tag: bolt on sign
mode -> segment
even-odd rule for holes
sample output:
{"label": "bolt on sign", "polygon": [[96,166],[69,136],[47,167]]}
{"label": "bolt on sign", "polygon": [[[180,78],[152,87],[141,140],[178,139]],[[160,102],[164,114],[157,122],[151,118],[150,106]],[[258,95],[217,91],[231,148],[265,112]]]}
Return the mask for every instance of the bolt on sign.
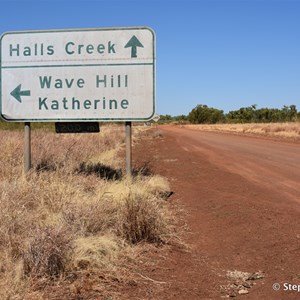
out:
{"label": "bolt on sign", "polygon": [[0,57],[1,72],[0,83],[0,105],[1,117],[7,121],[19,122],[48,121],[52,122],[101,121],[143,121],[152,119],[155,114],[155,33],[149,27],[131,27],[127,28],[87,29],[36,31],[4,33],[1,38]]}

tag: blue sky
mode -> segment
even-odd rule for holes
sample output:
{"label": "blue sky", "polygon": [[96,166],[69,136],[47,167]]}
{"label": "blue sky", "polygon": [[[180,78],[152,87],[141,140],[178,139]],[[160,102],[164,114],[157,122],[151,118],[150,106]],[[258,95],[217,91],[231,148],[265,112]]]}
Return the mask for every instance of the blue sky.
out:
{"label": "blue sky", "polygon": [[148,26],[154,29],[156,33],[157,66],[156,83],[157,90],[156,94],[157,110],[158,114],[169,114],[173,115],[188,114],[198,103],[228,111],[255,104],[259,107],[276,107],[280,108],[284,105],[296,104],[300,111],[300,0],[234,0],[189,0],[173,1],[169,0],[151,1],[134,0],[130,1],[73,0],[31,1],[0,0],[1,9],[0,18],[0,34],[8,31],[23,30],[81,28],[123,27],[132,26]]}

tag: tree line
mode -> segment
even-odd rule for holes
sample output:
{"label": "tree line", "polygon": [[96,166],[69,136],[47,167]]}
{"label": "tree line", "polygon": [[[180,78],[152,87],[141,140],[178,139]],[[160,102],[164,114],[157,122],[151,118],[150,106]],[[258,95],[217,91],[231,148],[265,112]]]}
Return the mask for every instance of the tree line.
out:
{"label": "tree line", "polygon": [[199,104],[187,115],[172,116],[170,115],[160,115],[160,122],[188,122],[194,124],[205,124],[228,123],[260,123],[283,122],[289,122],[300,121],[300,112],[297,111],[296,105],[292,105],[288,106],[284,105],[282,109],[272,108],[258,108],[255,104],[248,107],[243,107],[237,110],[230,111],[227,113],[223,113],[225,111],[210,107],[206,106],[208,105]]}

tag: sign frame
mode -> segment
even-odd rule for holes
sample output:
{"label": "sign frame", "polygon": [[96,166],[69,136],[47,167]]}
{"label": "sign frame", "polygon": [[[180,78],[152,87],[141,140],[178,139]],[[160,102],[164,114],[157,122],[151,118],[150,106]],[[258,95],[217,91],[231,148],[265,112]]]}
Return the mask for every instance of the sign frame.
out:
{"label": "sign frame", "polygon": [[[0,38],[0,118],[8,122],[90,122],[94,121],[101,122],[115,122],[138,121],[149,121],[155,116],[156,110],[156,39],[155,32],[149,27],[141,26],[139,27],[123,27],[101,28],[92,28],[70,29],[37,30],[29,31],[12,31],[3,33]],[[146,46],[152,47],[152,71],[151,78],[152,76],[151,89],[152,93],[151,97],[152,103],[150,104],[152,110],[149,116],[145,117],[133,116],[135,117],[125,117],[123,118],[118,116],[114,117],[92,117],[87,118],[77,117],[52,117],[47,118],[31,117],[22,116],[22,118],[6,118],[3,114],[3,103],[8,100],[4,98],[9,96],[2,96],[3,88],[5,86],[5,82],[3,82],[3,75],[2,73],[4,69],[13,68],[22,68],[31,69],[40,67],[38,66],[3,66],[2,56],[3,58],[3,38],[8,35],[13,35],[17,36],[23,34],[28,34],[33,35],[39,33],[60,33],[58,34],[71,33],[99,32],[116,31],[132,31],[136,30],[147,30],[151,32],[152,36],[152,44]],[[21,88],[16,81],[16,89],[11,92],[11,96],[24,97],[25,100],[29,96],[26,87]],[[53,65],[47,67],[58,68],[66,67],[70,68],[81,67],[93,67],[103,65],[100,61],[94,64],[87,64],[83,65],[82,63],[75,66],[71,66],[63,64],[53,66]],[[128,66],[140,65],[135,61],[132,63],[125,64]],[[131,55],[135,55],[134,50],[132,47],[131,51]],[[131,47],[130,45],[126,45],[126,48]],[[130,56],[135,57],[137,56]]]}

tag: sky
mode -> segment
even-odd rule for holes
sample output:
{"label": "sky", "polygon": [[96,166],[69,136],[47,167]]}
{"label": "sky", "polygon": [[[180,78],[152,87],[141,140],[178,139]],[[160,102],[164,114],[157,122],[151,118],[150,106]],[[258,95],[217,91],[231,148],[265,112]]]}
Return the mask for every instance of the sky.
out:
{"label": "sky", "polygon": [[50,0],[29,1],[0,0],[0,35],[5,32],[21,30],[37,30],[83,28],[97,28],[139,26],[149,26],[156,32],[156,110],[158,114],[187,115],[197,104],[203,104],[220,109],[226,112],[255,104],[260,108],[265,107],[281,108],[285,105],[295,104],[300,111],[300,0],[148,0],[125,0],[121,1],[87,0]]}

